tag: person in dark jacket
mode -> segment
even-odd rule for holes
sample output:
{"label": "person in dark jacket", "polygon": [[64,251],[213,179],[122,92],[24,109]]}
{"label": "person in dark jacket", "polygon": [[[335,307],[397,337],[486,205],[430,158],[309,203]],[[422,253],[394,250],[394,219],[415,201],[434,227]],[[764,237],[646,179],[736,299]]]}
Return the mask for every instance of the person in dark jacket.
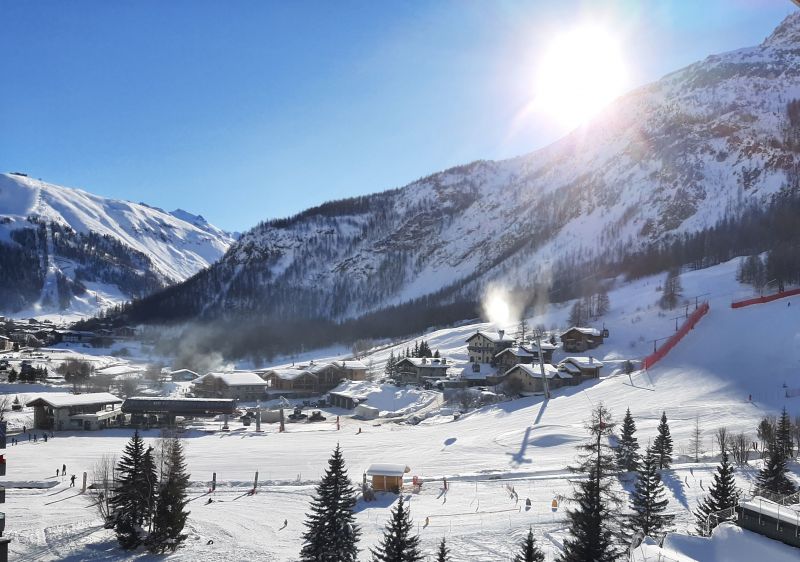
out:
{"label": "person in dark jacket", "polygon": [[71,474],[70,480],[71,482],[70,487],[74,487],[75,483],[76,476],[74,473],[72,476]]}

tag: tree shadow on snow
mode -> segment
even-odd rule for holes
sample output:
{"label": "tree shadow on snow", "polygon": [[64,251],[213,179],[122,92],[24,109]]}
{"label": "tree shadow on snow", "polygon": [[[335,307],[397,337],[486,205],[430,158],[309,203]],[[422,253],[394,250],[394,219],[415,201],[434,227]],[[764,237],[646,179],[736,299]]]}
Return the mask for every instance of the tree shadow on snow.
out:
{"label": "tree shadow on snow", "polygon": [[670,469],[661,471],[661,478],[666,487],[669,488],[674,497],[688,510],[689,507],[687,498],[683,488],[683,482],[675,474],[673,470]]}

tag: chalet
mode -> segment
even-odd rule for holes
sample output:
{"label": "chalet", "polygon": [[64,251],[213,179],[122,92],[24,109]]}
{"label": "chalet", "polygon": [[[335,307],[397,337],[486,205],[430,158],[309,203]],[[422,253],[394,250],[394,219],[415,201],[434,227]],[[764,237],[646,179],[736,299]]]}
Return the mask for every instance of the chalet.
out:
{"label": "chalet", "polygon": [[199,374],[191,370],[187,369],[180,369],[169,372],[172,382],[181,381],[185,382],[194,380],[199,378]]}
{"label": "chalet", "polygon": [[506,348],[513,346],[515,342],[514,338],[505,334],[503,330],[496,332],[492,332],[478,331],[467,339],[469,358],[470,362],[483,363],[491,363],[496,355]]}
{"label": "chalet", "polygon": [[83,344],[88,344],[96,337],[94,332],[88,331],[66,330],[55,330],[55,338],[56,342]]}
{"label": "chalet", "polygon": [[257,373],[236,371],[223,373],[209,373],[193,381],[194,389],[194,394],[200,397],[213,398],[229,398],[247,401],[253,401],[263,398],[268,384]]}
{"label": "chalet", "polygon": [[343,380],[365,380],[367,367],[359,361],[343,361],[316,363],[312,361],[311,363],[284,368],[269,369],[260,373],[262,378],[269,383],[269,391],[279,391],[311,395],[316,394],[323,394],[334,388]]}
{"label": "chalet", "polygon": [[559,363],[558,367],[559,371],[565,372],[582,381],[594,378],[599,378],[600,369],[604,366],[602,362],[596,360],[592,357],[571,357],[566,358]]}
{"label": "chalet", "polygon": [[399,493],[402,489],[403,485],[403,478],[404,474],[410,472],[410,468],[404,465],[398,464],[377,463],[369,466],[364,476],[365,484],[368,476],[371,478],[371,485],[374,491],[386,491],[395,493]]}
{"label": "chalet", "polygon": [[267,370],[261,374],[261,378],[267,383],[267,392],[281,391],[283,393],[304,393],[310,395],[316,392],[318,385],[318,378],[316,374],[311,373],[308,369],[296,367],[290,367],[286,368],[279,368]]}
{"label": "chalet", "polygon": [[[507,371],[502,378],[502,382],[509,385],[512,388],[516,388],[522,394],[532,394],[544,392],[544,385],[541,368],[539,364],[519,364]],[[550,390],[563,386],[575,384],[572,377],[569,373],[559,371],[555,366],[548,364],[544,364],[544,371],[548,384]]]}
{"label": "chalet", "polygon": [[367,379],[367,374],[368,368],[363,362],[355,360],[349,360],[345,361],[340,361],[335,363],[344,373],[344,378],[355,381],[363,381]]}
{"label": "chalet", "polygon": [[418,358],[406,357],[397,362],[397,373],[394,378],[400,383],[404,383],[421,385],[427,382],[432,382],[447,377],[447,372],[451,365],[446,358]]}
{"label": "chalet", "polygon": [[578,327],[572,327],[561,334],[560,337],[564,351],[571,352],[580,352],[595,348],[602,344],[604,340],[604,332],[594,328]]}
{"label": "chalet", "polygon": [[473,387],[474,386],[482,386],[496,383],[498,373],[498,369],[487,363],[482,363],[474,362],[465,365],[457,375],[457,379],[463,382],[463,386]]}
{"label": "chalet", "polygon": [[123,401],[119,398],[109,393],[89,393],[76,395],[65,393],[45,393],[27,402],[26,406],[34,408],[34,428],[39,429],[59,430],[82,429],[89,430],[100,429],[116,425],[124,421],[124,415],[119,406]]}
{"label": "chalet", "polygon": [[13,348],[13,343],[9,337],[0,334],[0,352],[14,349]]}

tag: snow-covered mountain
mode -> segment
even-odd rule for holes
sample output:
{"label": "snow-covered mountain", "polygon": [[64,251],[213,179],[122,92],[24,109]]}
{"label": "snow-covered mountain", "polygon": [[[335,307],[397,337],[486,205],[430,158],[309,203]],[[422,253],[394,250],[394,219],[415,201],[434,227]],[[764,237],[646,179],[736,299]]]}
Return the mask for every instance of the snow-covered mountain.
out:
{"label": "snow-covered mountain", "polygon": [[201,217],[179,210],[170,213],[144,204],[110,199],[13,173],[0,175],[0,293],[0,311],[9,312],[24,310],[39,313],[57,310],[91,313],[104,306],[139,296],[184,280],[219,258],[234,240],[231,235],[209,224]]}
{"label": "snow-covered mountain", "polygon": [[556,143],[527,155],[504,161],[480,161],[443,171],[392,191],[325,204],[290,218],[266,222],[245,233],[213,267],[149,303],[149,311],[168,311],[169,315],[214,316],[239,309],[283,317],[348,317],[426,295],[477,294],[492,282],[525,287],[559,280],[567,269],[579,270],[597,256],[618,262],[634,252],[735,219],[744,209],[762,206],[780,193],[797,188],[800,124],[787,108],[789,102],[800,97],[800,13],[788,17],[761,45],[710,57],[623,96],[592,121]]}

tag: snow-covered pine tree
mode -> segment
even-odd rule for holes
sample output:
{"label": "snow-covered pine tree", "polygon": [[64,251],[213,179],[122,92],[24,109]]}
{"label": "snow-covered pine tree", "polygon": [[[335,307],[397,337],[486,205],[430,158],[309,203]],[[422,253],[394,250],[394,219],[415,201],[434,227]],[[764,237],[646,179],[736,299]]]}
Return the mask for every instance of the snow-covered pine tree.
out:
{"label": "snow-covered pine tree", "polygon": [[649,448],[643,458],[631,501],[631,506],[633,513],[629,518],[629,531],[641,531],[644,535],[658,539],[666,533],[675,516],[664,513],[668,503],[665,493],[664,486],[657,468],[658,462],[653,450]]}
{"label": "snow-covered pine tree", "polygon": [[383,538],[377,548],[372,550],[373,562],[420,562],[424,559],[419,548],[420,539],[418,535],[413,534],[413,524],[401,494],[391,514],[390,519],[385,528]]}
{"label": "snow-covered pine tree", "polygon": [[358,553],[357,546],[361,531],[355,522],[353,511],[356,501],[356,492],[348,476],[340,448],[338,443],[328,463],[329,465],[316,489],[305,525],[307,530],[303,533],[303,544],[300,556],[301,562],[326,562],[333,560],[340,562],[356,562]]}
{"label": "snow-covered pine tree", "polygon": [[700,503],[694,514],[697,521],[697,530],[701,536],[708,536],[719,521],[709,520],[709,515],[733,507],[739,495],[735,482],[733,466],[729,462],[727,451],[723,449],[721,460],[714,475],[714,478],[707,495]]}
{"label": "snow-covered pine tree", "polygon": [[437,551],[436,562],[450,562],[450,550],[446,544],[446,539],[443,537],[440,543]]}
{"label": "snow-covered pine tree", "polygon": [[640,457],[638,440],[635,436],[636,428],[635,422],[628,407],[623,420],[621,434],[615,452],[617,465],[619,470],[627,472],[638,470]]}
{"label": "snow-covered pine tree", "polygon": [[589,560],[596,562],[610,562],[616,559],[619,553],[614,541],[614,535],[619,533],[618,523],[611,511],[612,506],[616,510],[622,502],[612,490],[610,478],[617,468],[609,446],[602,441],[612,434],[615,425],[608,410],[601,404],[594,409],[586,427],[592,437],[591,441],[579,447],[582,452],[579,458],[579,465],[570,469],[576,472],[587,474],[587,479],[576,482],[575,509],[567,509],[567,517],[570,522],[570,537],[564,541],[564,548],[558,560],[562,562],[583,562]]}
{"label": "snow-covered pine tree", "polygon": [[514,557],[514,562],[544,562],[545,559],[544,554],[538,546],[536,542],[532,531],[532,527],[529,527],[529,531],[526,537],[522,542],[520,546],[520,552]]}
{"label": "snow-covered pine tree", "polygon": [[757,485],[759,489],[782,496],[794,493],[797,489],[793,482],[787,477],[788,467],[783,445],[780,442],[777,432],[775,436],[769,443],[767,450],[767,456],[763,466],[759,472],[757,479]]}
{"label": "snow-covered pine tree", "polygon": [[169,443],[169,449],[159,489],[155,513],[153,517],[153,529],[149,535],[147,541],[148,548],[153,552],[162,553],[169,550],[174,552],[185,539],[187,535],[182,533],[189,513],[185,509],[187,502],[187,489],[189,480],[181,441],[173,438]]}
{"label": "snow-covered pine tree", "polygon": [[666,469],[670,468],[672,460],[673,444],[665,411],[663,412],[658,427],[658,434],[653,443],[653,448],[658,458],[659,469]]}
{"label": "snow-covered pine tree", "polygon": [[117,467],[117,481],[114,494],[109,503],[113,511],[114,527],[120,546],[125,549],[133,549],[140,545],[145,536],[142,527],[150,513],[153,497],[152,491],[156,481],[151,448],[145,452],[144,443],[137,430],[126,445]]}
{"label": "snow-covered pine tree", "polygon": [[785,459],[791,459],[793,456],[793,441],[792,424],[786,409],[785,406],[777,423],[775,434],[778,446]]}

